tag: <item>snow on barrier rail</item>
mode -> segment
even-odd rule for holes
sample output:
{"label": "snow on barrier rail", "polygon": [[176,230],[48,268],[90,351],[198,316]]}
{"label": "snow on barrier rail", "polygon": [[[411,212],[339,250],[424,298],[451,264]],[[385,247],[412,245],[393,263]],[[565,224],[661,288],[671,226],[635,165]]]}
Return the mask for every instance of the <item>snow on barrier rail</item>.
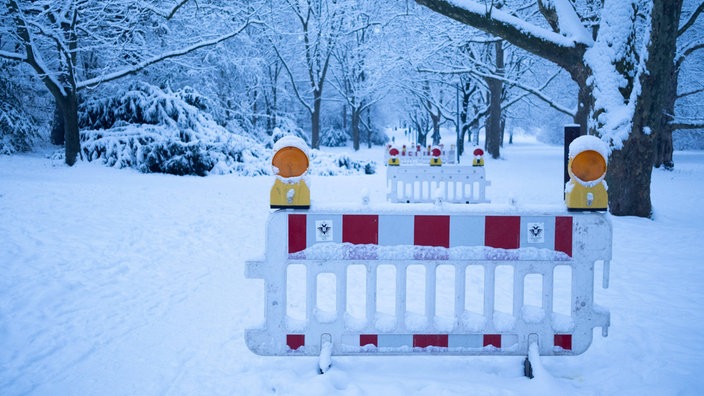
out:
{"label": "snow on barrier rail", "polygon": [[432,202],[439,198],[446,202],[471,204],[490,202],[486,198],[486,187],[491,185],[490,181],[486,180],[484,166],[476,166],[447,165],[439,166],[431,166],[420,165],[387,166],[387,199],[392,202],[415,203]]}
{"label": "snow on barrier rail", "polygon": [[428,353],[454,355],[528,355],[529,344],[538,344],[540,355],[578,355],[591,345],[593,328],[600,327],[605,337],[610,323],[609,311],[594,304],[594,270],[596,262],[603,261],[604,287],[608,284],[609,261],[611,257],[611,224],[604,213],[571,213],[564,210],[513,213],[509,210],[486,213],[486,207],[440,212],[425,204],[412,212],[391,208],[361,213],[337,210],[279,211],[271,213],[267,226],[265,260],[246,263],[246,277],[264,280],[265,300],[265,327],[246,330],[246,341],[250,350],[259,355],[320,355],[322,351],[334,355],[388,355]]}

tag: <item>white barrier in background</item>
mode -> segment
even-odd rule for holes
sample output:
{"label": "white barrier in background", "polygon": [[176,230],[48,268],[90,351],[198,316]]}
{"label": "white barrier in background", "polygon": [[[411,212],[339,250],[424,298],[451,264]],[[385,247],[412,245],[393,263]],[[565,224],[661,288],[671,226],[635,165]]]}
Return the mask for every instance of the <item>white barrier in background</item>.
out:
{"label": "white barrier in background", "polygon": [[453,165],[431,166],[427,165],[412,165],[386,166],[387,178],[387,199],[392,202],[414,203],[435,201],[439,192],[443,201],[457,203],[490,203],[486,198],[486,187],[492,185],[485,177],[485,168],[481,166],[469,166]]}
{"label": "white barrier in background", "polygon": [[[430,149],[417,145],[402,145],[401,147],[395,146],[399,150],[399,154],[397,157],[401,165],[408,165],[421,164],[428,165],[432,157],[430,153]],[[454,143],[449,149],[445,149],[444,145],[437,146],[441,152],[440,158],[443,164],[455,164],[457,160],[457,152]],[[387,163],[390,157],[389,151],[392,147],[392,145],[387,145],[385,152],[384,162]]]}
{"label": "white barrier in background", "polygon": [[247,262],[246,277],[264,280],[265,304],[265,327],[246,330],[246,341],[250,350],[261,355],[320,355],[322,346],[332,355],[373,355],[426,353],[456,355],[526,355],[530,343],[538,342],[540,355],[576,355],[585,351],[592,342],[592,329],[600,326],[605,337],[610,321],[608,311],[595,305],[593,295],[595,262],[604,262],[604,288],[608,282],[608,264],[611,257],[611,224],[603,213],[551,213],[523,214],[460,212],[411,214],[407,211],[347,214],[340,211],[279,211],[272,213],[267,224],[265,261]]}

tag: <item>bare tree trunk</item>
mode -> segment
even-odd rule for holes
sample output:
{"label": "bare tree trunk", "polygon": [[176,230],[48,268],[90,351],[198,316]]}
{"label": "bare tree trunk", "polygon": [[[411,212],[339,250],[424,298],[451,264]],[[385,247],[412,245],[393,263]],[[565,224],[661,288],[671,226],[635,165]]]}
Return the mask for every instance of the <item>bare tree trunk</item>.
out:
{"label": "bare tree trunk", "polygon": [[67,91],[67,96],[56,98],[63,117],[65,145],[65,163],[70,166],[74,165],[80,154],[80,138],[78,120],[78,105],[77,94],[73,91]]}
{"label": "bare tree trunk", "polygon": [[354,151],[358,151],[360,147],[360,133],[361,113],[361,109],[358,107],[353,107],[351,110],[351,125],[353,144]]}
{"label": "bare tree trunk", "polygon": [[676,34],[683,0],[654,0],[651,14],[652,24],[646,69],[650,72],[641,74],[641,90],[634,113],[632,130],[622,149],[612,152],[607,177],[609,185],[609,205],[611,213],[615,215],[632,215],[642,217],[650,217],[652,213],[650,186],[652,170],[655,160],[655,137],[669,120],[665,116],[667,101],[664,94],[671,79],[674,66],[673,60],[676,47]]}
{"label": "bare tree trunk", "polygon": [[313,110],[311,113],[311,147],[315,149],[319,149],[320,125],[320,115],[322,104],[322,92],[316,90],[312,93],[314,93],[314,99]]}
{"label": "bare tree trunk", "polygon": [[[500,79],[489,78],[487,82],[490,96],[489,115],[486,130],[486,141],[485,143],[487,152],[491,157],[495,159],[500,157],[501,138],[502,99],[503,83]],[[495,64],[496,68],[495,73],[498,75],[503,75],[504,65],[503,41],[498,41],[494,44],[495,50]]]}
{"label": "bare tree trunk", "polygon": [[433,133],[431,137],[432,137],[432,143],[435,147],[436,146],[440,144],[441,137],[440,132],[440,122],[441,116],[438,112],[438,114],[432,114],[431,112],[430,116],[432,123]]}
{"label": "bare tree trunk", "polygon": [[58,102],[55,102],[54,111],[54,115],[51,129],[50,142],[55,145],[61,146],[65,143],[65,138],[64,119],[63,114],[59,106]]}

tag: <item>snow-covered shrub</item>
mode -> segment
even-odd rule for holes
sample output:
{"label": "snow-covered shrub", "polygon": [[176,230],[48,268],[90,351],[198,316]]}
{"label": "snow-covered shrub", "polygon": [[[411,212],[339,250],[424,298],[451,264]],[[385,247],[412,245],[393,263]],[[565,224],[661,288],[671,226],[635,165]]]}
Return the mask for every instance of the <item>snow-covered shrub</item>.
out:
{"label": "snow-covered shrub", "polygon": [[22,111],[21,107],[16,105],[8,100],[0,100],[0,154],[12,154],[12,153],[29,151],[33,145],[39,138],[38,127],[29,115]]}
{"label": "snow-covered shrub", "polygon": [[[370,138],[372,145],[385,145],[389,140],[389,138],[385,131],[385,129],[377,126],[373,126],[372,129]],[[365,135],[364,140],[366,141],[370,140]]]}
{"label": "snow-covered shrub", "polygon": [[673,145],[675,150],[704,150],[704,130],[700,129],[698,130],[681,130],[673,132]]}
{"label": "snow-covered shrub", "polygon": [[288,135],[293,135],[298,137],[304,140],[306,144],[310,145],[310,138],[301,128],[296,125],[295,121],[285,117],[279,117],[278,120],[279,125],[273,129],[271,141],[266,144],[266,148],[272,148],[274,143],[275,143],[282,137]]}
{"label": "snow-covered shrub", "polygon": [[327,153],[316,150],[311,150],[311,163],[310,167],[312,174],[324,176],[345,175],[362,173],[367,174],[374,174],[376,171],[376,162],[372,161],[365,161],[353,160],[347,155],[343,155]]}
{"label": "snow-covered shrub", "polygon": [[155,172],[182,175],[205,175],[212,173],[264,174],[269,172],[264,147],[256,141],[232,132],[219,125],[207,114],[208,100],[189,88],[177,92],[165,91],[145,83],[136,83],[112,97],[85,103],[79,113],[83,154],[87,160],[101,160],[109,166],[134,168],[146,173]]}
{"label": "snow-covered shrub", "polygon": [[328,147],[339,147],[346,146],[349,138],[349,136],[344,130],[336,128],[330,127],[322,130],[320,137],[320,145]]}
{"label": "snow-covered shrub", "polygon": [[[146,173],[166,173],[178,175],[199,175],[236,173],[243,175],[271,174],[271,151],[262,144],[247,136],[241,130],[237,133],[218,125],[207,112],[209,101],[188,88],[177,92],[165,91],[146,83],[136,83],[108,98],[85,103],[79,111],[83,157],[90,161],[99,160],[112,167],[133,168]],[[333,175],[375,172],[375,163],[354,161],[346,156],[335,156],[314,150],[310,172],[317,175]],[[287,134],[294,134],[307,140],[302,130],[291,123],[284,123],[285,129],[277,128],[271,140],[275,141]]]}

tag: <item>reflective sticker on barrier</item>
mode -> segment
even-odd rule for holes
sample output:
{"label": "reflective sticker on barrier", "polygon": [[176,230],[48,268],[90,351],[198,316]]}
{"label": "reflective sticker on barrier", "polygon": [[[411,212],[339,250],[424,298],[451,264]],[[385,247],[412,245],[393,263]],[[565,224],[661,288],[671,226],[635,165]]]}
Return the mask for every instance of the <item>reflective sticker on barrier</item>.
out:
{"label": "reflective sticker on barrier", "polygon": [[545,242],[545,222],[529,222],[526,227],[527,231],[527,242],[530,244],[541,244]]}
{"label": "reflective sticker on barrier", "polygon": [[333,240],[334,231],[333,224],[333,220],[317,220],[315,223],[316,238],[316,242],[328,242]]}

